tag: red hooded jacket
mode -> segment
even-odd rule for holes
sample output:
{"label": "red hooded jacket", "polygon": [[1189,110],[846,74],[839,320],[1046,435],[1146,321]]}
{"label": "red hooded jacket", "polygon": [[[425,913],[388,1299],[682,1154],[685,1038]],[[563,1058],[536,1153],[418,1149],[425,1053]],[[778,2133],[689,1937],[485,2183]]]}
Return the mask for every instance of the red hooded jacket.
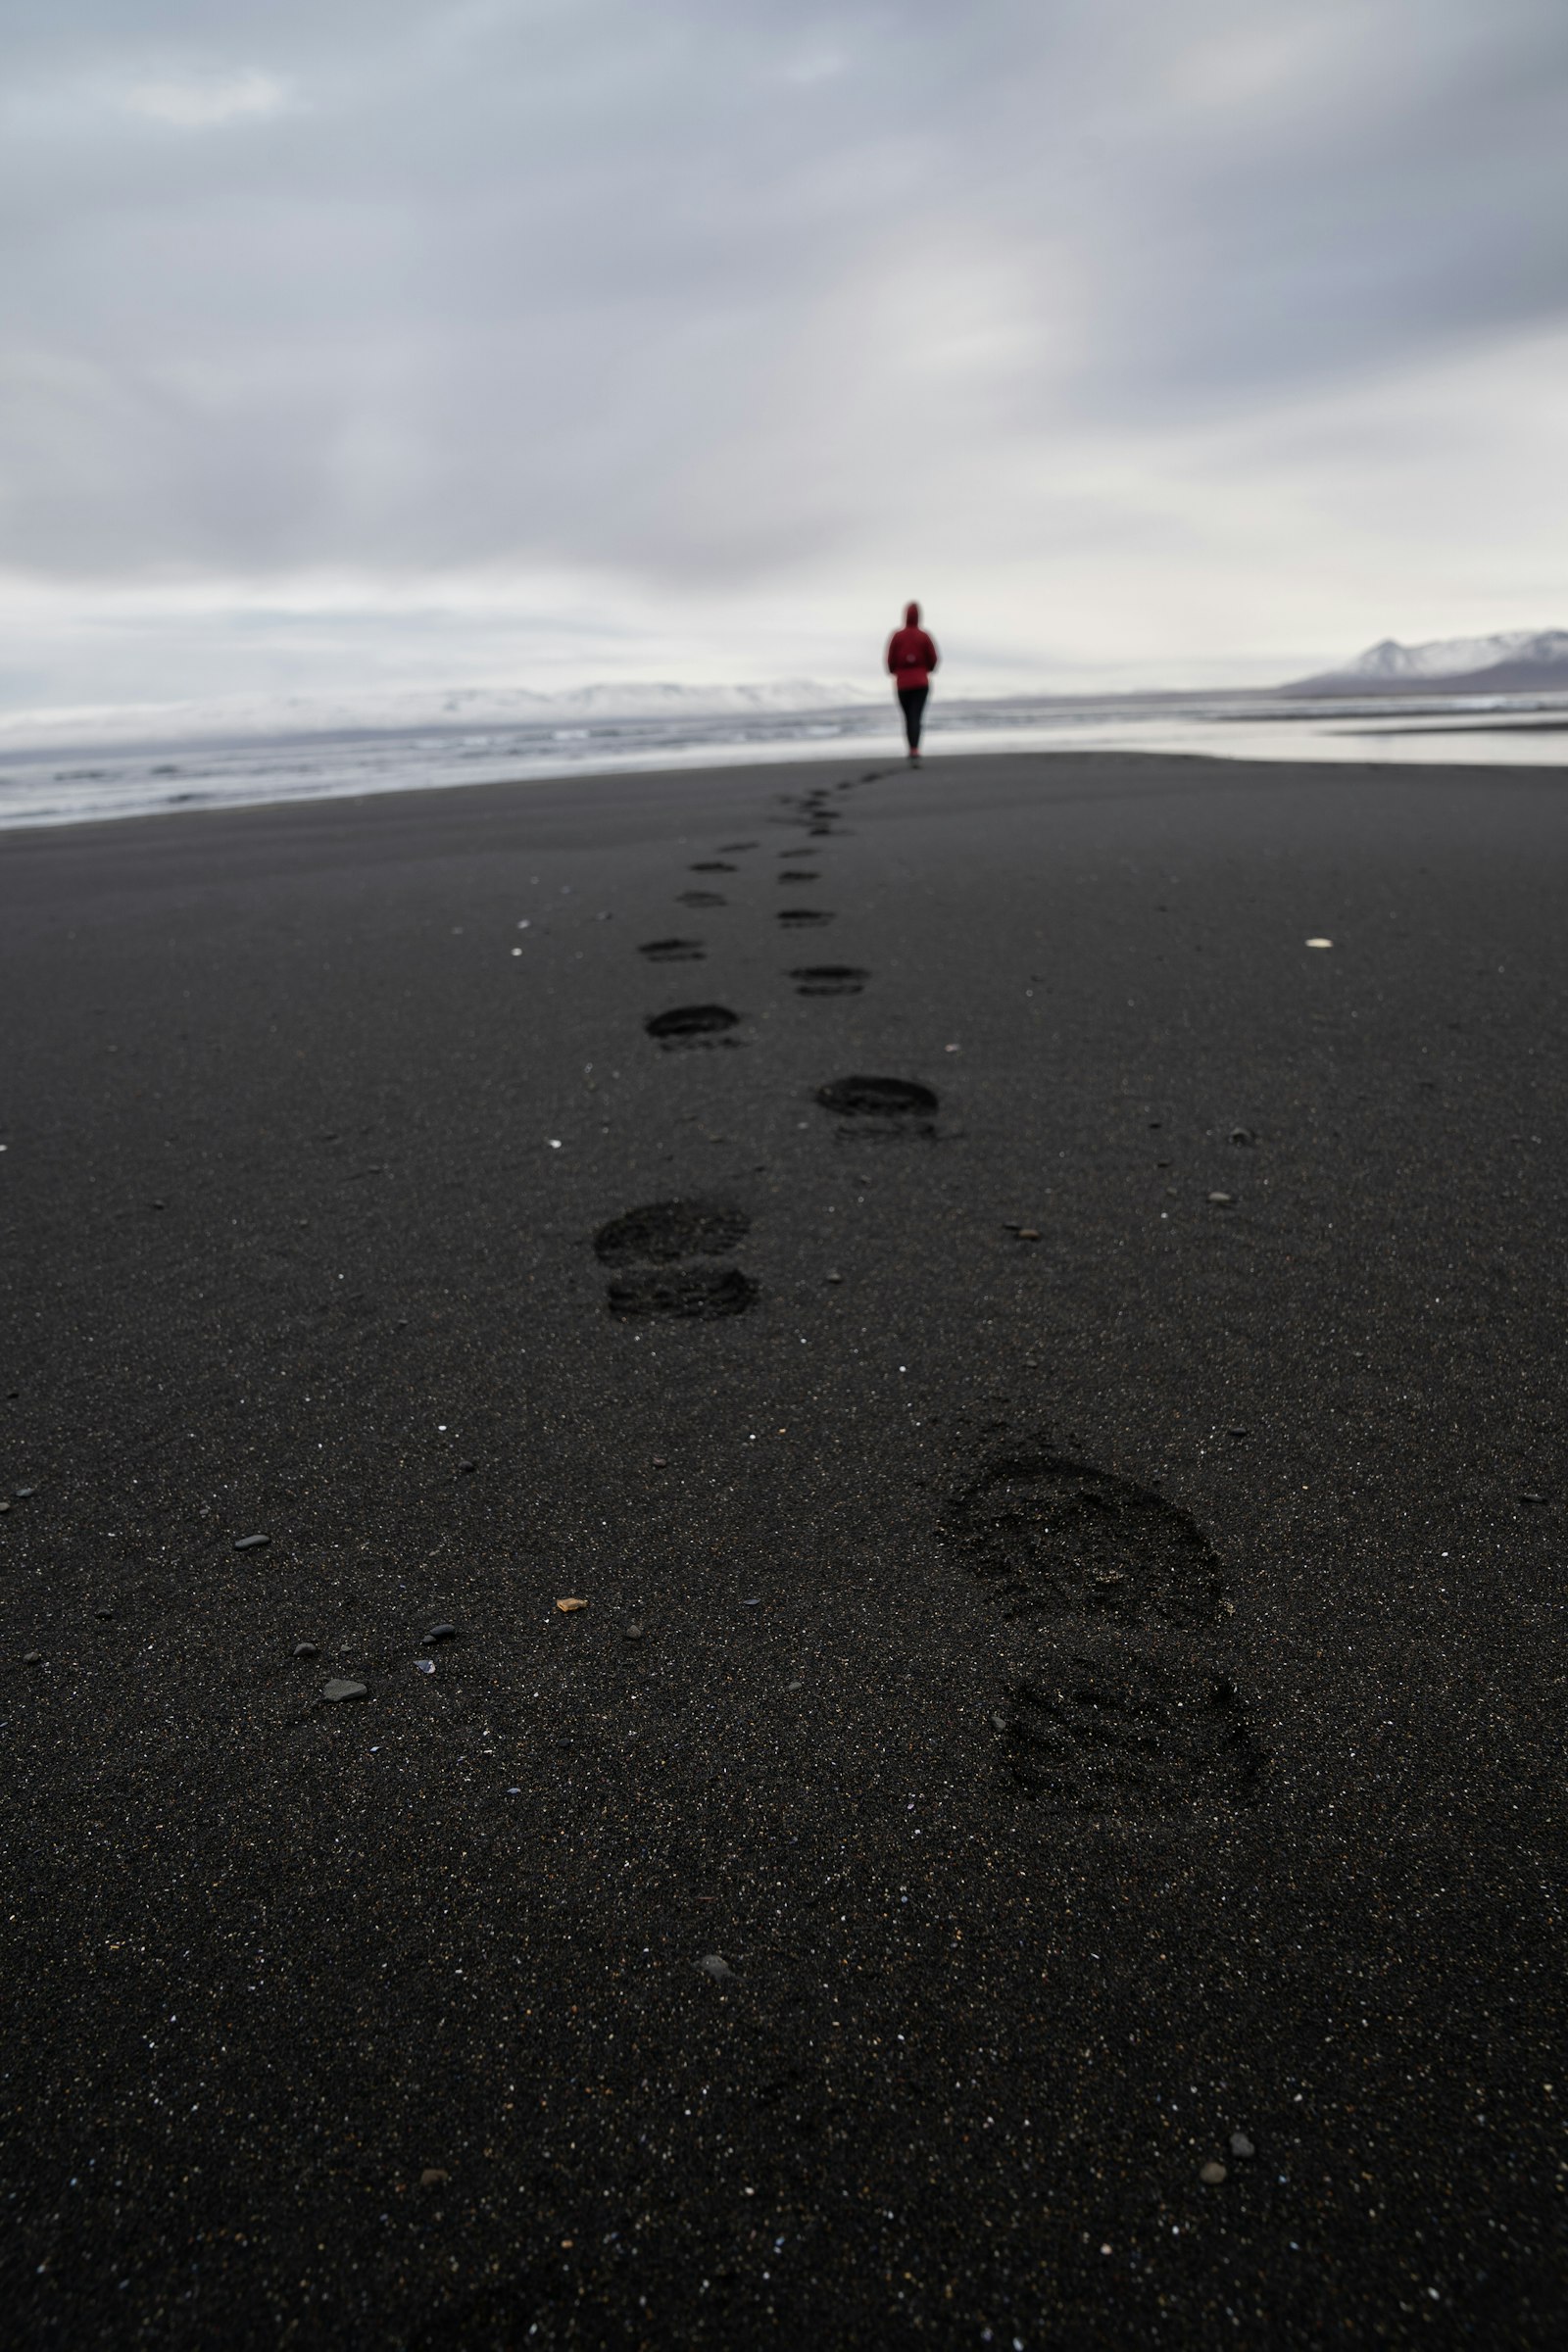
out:
{"label": "red hooded jacket", "polygon": [[932,639],[919,624],[919,604],[912,602],[906,606],[905,626],[894,633],[887,647],[886,664],[899,689],[926,686],[939,662],[938,651]]}

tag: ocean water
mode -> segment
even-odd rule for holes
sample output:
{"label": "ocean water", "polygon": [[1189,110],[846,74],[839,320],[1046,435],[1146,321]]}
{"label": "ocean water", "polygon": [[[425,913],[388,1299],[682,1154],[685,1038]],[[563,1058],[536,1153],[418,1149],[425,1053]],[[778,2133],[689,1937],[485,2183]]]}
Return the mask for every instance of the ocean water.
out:
{"label": "ocean water", "polygon": [[[47,742],[0,741],[0,829],[89,822],[172,811],[344,798],[594,773],[783,760],[898,758],[903,749],[894,710],[877,702],[837,709],[594,715],[566,724],[548,721],[267,730],[253,721],[239,740],[171,729],[170,739],[70,743],[53,723]],[[1265,760],[1568,766],[1568,697],[1442,698],[1428,695],[1349,699],[1196,696],[935,702],[928,715],[924,748],[933,766],[948,753],[1012,750],[1099,750]]]}

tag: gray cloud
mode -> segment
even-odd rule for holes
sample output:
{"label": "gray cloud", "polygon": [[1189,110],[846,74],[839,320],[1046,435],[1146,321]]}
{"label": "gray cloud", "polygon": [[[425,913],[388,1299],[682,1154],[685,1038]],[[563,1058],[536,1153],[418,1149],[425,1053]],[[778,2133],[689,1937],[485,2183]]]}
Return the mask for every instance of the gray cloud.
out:
{"label": "gray cloud", "polygon": [[606,640],[662,601],[743,595],[796,612],[829,577],[875,579],[922,557],[956,583],[991,566],[1013,583],[1042,544],[1104,564],[1105,636],[1115,634],[1113,575],[1188,557],[1240,581],[1246,553],[1210,546],[1176,492],[1229,433],[1264,501],[1311,452],[1320,512],[1388,459],[1378,386],[1554,332],[1565,315],[1563,88],[1568,22],[1559,0],[998,0],[777,10],[743,0],[382,0],[382,5],[89,0],[10,11],[0,192],[15,222],[0,375],[4,564],[59,595],[146,597],[206,583],[216,608],[313,579],[342,603],[420,580],[607,582]]}

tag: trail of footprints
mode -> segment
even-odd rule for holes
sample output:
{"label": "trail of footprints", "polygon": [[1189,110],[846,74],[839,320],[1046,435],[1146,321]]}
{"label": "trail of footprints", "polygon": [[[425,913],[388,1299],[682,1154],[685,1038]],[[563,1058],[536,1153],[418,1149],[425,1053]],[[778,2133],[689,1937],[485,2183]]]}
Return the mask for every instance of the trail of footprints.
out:
{"label": "trail of footprints", "polygon": [[[1230,1602],[1218,1557],[1196,1520],[1147,1488],[1055,1449],[1043,1438],[1000,1444],[949,1498],[939,1530],[945,1543],[1004,1610],[1010,1652],[1004,1702],[993,1716],[1014,1785],[1053,1812],[1071,1818],[1137,1819],[1235,1809],[1255,1798],[1266,1761],[1226,1663]],[[607,1306],[615,1319],[717,1320],[747,1312],[759,1293],[733,1256],[751,1230],[747,1212],[727,1200],[673,1198],[627,1211],[599,1230],[593,1248],[610,1274]],[[938,1094],[913,1080],[853,1074],[819,1086],[815,1100],[855,1140],[935,1133]],[[721,1004],[674,1005],[646,1019],[646,1033],[666,1049],[721,1039],[742,1017]],[[789,972],[802,997],[855,996],[871,977],[861,966],[818,963]],[[802,795],[791,822],[815,838],[832,838],[836,814],[826,786]],[[704,960],[703,942],[674,936],[646,943],[639,952],[652,964]],[[781,927],[804,930],[833,921],[832,912],[798,906],[779,910]],[[791,887],[818,882],[820,871],[787,863],[777,880]],[[686,906],[723,906],[720,893],[697,888],[680,894]],[[715,858],[693,862],[693,873],[736,872],[735,867]],[[721,847],[732,857],[760,846],[734,842]]]}

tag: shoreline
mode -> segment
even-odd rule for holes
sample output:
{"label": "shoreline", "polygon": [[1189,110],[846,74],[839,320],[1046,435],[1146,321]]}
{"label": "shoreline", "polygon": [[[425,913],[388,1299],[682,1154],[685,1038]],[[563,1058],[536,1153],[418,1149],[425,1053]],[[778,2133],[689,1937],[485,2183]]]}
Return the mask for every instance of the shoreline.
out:
{"label": "shoreline", "polygon": [[[292,807],[503,786],[517,791],[568,780],[582,784],[612,776],[666,776],[749,767],[761,771],[857,760],[903,760],[903,740],[894,718],[883,723],[759,742],[682,740],[666,751],[646,743],[619,756],[596,749],[586,758],[544,755],[517,771],[518,751],[462,750],[463,772],[442,768],[430,735],[353,734],[106,752],[109,768],[56,769],[58,759],[91,754],[23,754],[0,779],[0,834],[132,820],[139,815],[224,812],[246,807]],[[938,763],[999,757],[1208,759],[1246,764],[1542,768],[1553,773],[1568,766],[1552,739],[1568,728],[1568,715],[1548,716],[1533,706],[1514,712],[1392,711],[1382,724],[1376,703],[1272,710],[1245,697],[1207,709],[1195,697],[1193,710],[1108,713],[1091,704],[1054,714],[961,721],[937,713],[928,722],[926,760]],[[108,784],[116,767],[143,771],[128,786],[142,797],[137,805],[111,809],[89,801],[71,810],[28,803],[26,793],[47,794],[54,783]],[[279,763],[296,775],[332,755],[371,765],[285,787],[276,780]],[[202,751],[229,778],[172,792],[168,787]],[[374,779],[390,760],[424,776]],[[453,728],[446,757],[454,757],[468,731]],[[29,786],[26,770],[56,771]]]}
{"label": "shoreline", "polygon": [[[787,750],[737,760],[729,752],[707,760],[672,756],[668,763],[552,769],[535,775],[376,789],[175,805],[106,814],[0,820],[0,840],[120,831],[135,824],[273,812],[283,815],[392,805],[460,804],[466,797],[530,794],[567,783],[575,793],[599,786],[664,779],[681,787],[696,776],[731,777],[869,761],[884,773],[906,771],[902,749],[879,752],[873,742],[849,752]],[[1378,776],[1399,783],[1425,776],[1552,780],[1568,778],[1568,760],[1495,762],[1482,757],[1422,760],[1409,752],[1384,760],[1353,750],[1318,759],[1285,754],[1264,760],[1250,755],[1118,746],[1034,749],[1000,743],[923,756],[922,772],[934,777],[970,760],[985,763],[1023,760],[1095,766],[1142,761],[1152,767],[1205,765],[1226,772],[1282,768],[1359,782]]]}

